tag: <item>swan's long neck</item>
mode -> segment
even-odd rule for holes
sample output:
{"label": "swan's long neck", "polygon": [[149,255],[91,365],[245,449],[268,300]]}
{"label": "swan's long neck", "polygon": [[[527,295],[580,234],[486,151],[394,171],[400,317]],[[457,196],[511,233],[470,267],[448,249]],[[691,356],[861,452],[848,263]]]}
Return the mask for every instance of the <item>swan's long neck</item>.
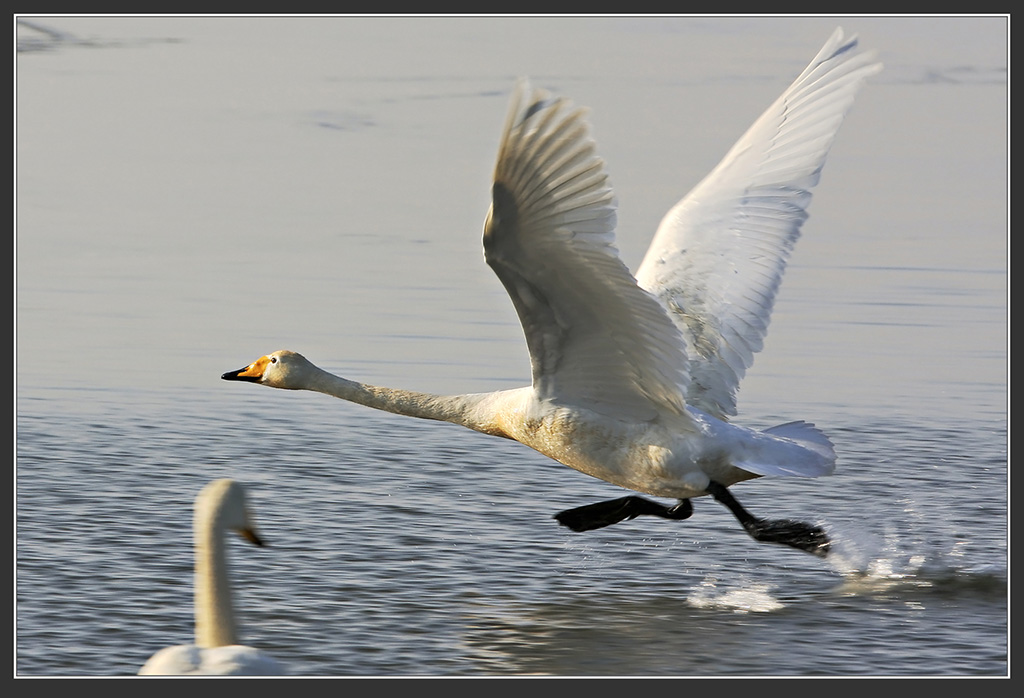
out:
{"label": "swan's long neck", "polygon": [[195,641],[199,647],[214,647],[238,644],[234,612],[226,556],[226,544],[224,532],[216,523],[214,515],[207,513],[197,518],[195,536]]}
{"label": "swan's long neck", "polygon": [[427,393],[369,385],[345,379],[314,366],[302,389],[315,391],[376,409],[412,417],[451,422],[482,432],[502,436],[508,436],[502,426],[500,417],[506,403],[516,401],[518,395],[529,389],[473,394],[444,396]]}

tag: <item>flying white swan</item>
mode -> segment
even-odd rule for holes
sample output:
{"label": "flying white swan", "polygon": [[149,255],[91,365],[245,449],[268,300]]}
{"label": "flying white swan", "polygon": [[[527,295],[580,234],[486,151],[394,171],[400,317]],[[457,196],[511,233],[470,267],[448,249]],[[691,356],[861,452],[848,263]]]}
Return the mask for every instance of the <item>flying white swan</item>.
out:
{"label": "flying white swan", "polygon": [[838,29],[792,85],[763,113],[712,172],[666,214],[634,279],[614,248],[615,204],[604,166],[589,136],[583,110],[520,81],[514,94],[501,139],[483,240],[485,258],[509,293],[524,330],[532,365],[532,386],[499,392],[444,396],[367,385],[329,374],[292,351],[276,351],[221,377],[279,388],[317,391],[370,407],[415,417],[452,422],[481,432],[517,440],[565,465],[630,490],[680,500],[670,507],[634,495],[560,512],[555,519],[575,531],[591,530],[644,514],[683,520],[692,514],[690,498],[710,495],[730,509],[753,539],[789,545],[825,557],[831,543],[822,528],[798,521],[758,519],[745,511],[726,488],[758,476],[820,476],[833,472],[836,456],[828,438],[808,422],[792,422],[761,431],[731,424],[739,381],[761,347],[778,287],[835,134],[865,79],[882,68],[870,53],[856,52],[857,40]]}
{"label": "flying white swan", "polygon": [[195,643],[168,647],[158,651],[140,668],[139,675],[280,675],[285,673],[282,666],[275,660],[256,648],[239,645],[226,557],[225,531],[233,529],[255,545],[264,546],[249,516],[244,487],[231,479],[220,479],[207,484],[196,498],[194,515],[195,575]]}

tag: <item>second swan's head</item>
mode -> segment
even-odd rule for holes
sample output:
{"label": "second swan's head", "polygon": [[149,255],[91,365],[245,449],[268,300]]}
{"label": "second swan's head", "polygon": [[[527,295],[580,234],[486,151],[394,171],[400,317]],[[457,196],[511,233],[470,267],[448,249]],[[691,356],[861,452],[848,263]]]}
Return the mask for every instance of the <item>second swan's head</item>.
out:
{"label": "second swan's head", "polygon": [[207,484],[196,497],[194,511],[196,529],[211,527],[235,531],[252,543],[261,547],[266,544],[258,534],[248,506],[245,488],[239,483],[231,479],[220,479]]}
{"label": "second swan's head", "polygon": [[287,350],[280,350],[261,357],[247,366],[240,369],[222,374],[221,378],[225,380],[244,381],[257,383],[272,387],[286,389],[302,389],[308,382],[310,373],[314,370],[313,366],[303,355]]}

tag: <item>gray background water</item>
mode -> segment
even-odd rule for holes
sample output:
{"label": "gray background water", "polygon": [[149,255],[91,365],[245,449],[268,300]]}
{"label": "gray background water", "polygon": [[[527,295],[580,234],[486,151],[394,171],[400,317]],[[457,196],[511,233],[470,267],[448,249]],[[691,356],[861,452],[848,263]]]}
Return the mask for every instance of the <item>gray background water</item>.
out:
{"label": "gray background water", "polygon": [[[610,18],[40,18],[18,27],[16,299],[16,675],[132,675],[155,649],[191,640],[191,504],[208,480],[231,476],[247,484],[268,549],[233,544],[230,549],[244,637],[304,675],[1005,675],[1007,671],[1007,19],[998,17]],[[276,348],[294,348],[335,373],[371,383],[445,393],[506,389],[529,381],[527,353],[511,304],[481,257],[480,234],[496,144],[513,80],[521,74],[586,106],[620,200],[619,250],[634,269],[662,213],[714,165],[743,130],[806,64],[838,23],[878,50],[887,68],[863,90],[833,150],[780,295],[765,349],[742,385],[739,422],[755,426],[808,418],[832,434],[841,457],[834,477],[807,481],[757,480],[734,488],[754,514],[815,519],[833,531],[839,553],[828,561],[750,540],[723,507],[702,499],[688,522],[640,519],[597,532],[573,535],[550,517],[560,510],[623,493],[522,447],[447,425],[388,415],[323,396],[221,382],[219,375]]]}

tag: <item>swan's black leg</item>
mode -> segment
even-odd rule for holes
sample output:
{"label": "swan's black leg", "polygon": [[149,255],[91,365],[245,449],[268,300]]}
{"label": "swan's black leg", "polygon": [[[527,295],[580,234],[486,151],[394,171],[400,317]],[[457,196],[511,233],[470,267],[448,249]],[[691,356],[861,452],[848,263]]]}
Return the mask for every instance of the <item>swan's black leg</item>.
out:
{"label": "swan's black leg", "polygon": [[675,506],[669,507],[638,496],[628,496],[597,503],[560,512],[554,516],[558,522],[574,531],[579,532],[605,527],[641,515],[651,515],[669,519],[680,520],[688,518],[692,515],[693,507],[688,499],[681,500]]}
{"label": "swan's black leg", "polygon": [[751,537],[760,542],[772,542],[787,545],[806,551],[824,559],[830,550],[830,541],[824,530],[817,526],[795,520],[783,519],[774,520],[760,519],[748,513],[724,486],[712,481],[706,491],[731,511]]}

